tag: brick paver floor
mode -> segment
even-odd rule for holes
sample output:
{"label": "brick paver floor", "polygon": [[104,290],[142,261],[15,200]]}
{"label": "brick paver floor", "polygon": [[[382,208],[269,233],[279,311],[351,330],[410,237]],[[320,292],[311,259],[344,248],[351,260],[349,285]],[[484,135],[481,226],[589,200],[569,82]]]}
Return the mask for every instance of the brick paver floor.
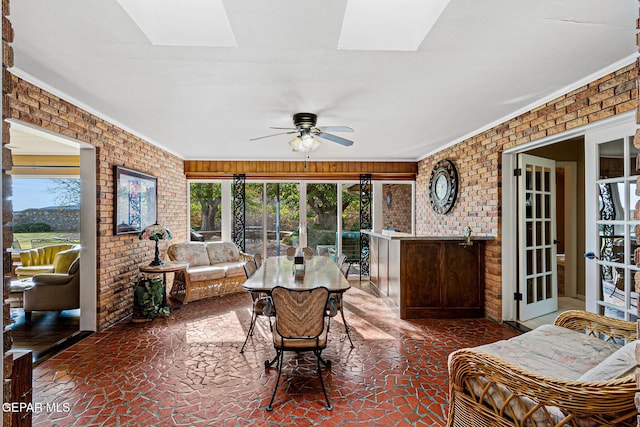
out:
{"label": "brick paver floor", "polygon": [[268,322],[261,319],[243,354],[239,353],[250,320],[251,300],[247,293],[192,302],[174,311],[169,318],[159,318],[150,323],[138,324],[126,319],[104,331],[96,333],[35,368],[33,402],[42,404],[42,411],[34,415],[34,426],[185,426],[310,425],[377,426],[410,425],[442,426],[446,424],[448,398],[447,355],[455,349],[483,344],[514,336],[513,331],[486,319],[404,321],[397,318],[384,302],[356,285],[345,294],[346,319],[351,326],[355,347],[351,349],[339,317],[332,319],[329,343],[322,355],[333,362],[331,368],[322,371],[334,410],[327,411],[315,370],[315,358],[312,353],[287,354],[273,412],[266,411],[277,375],[277,368],[264,369],[264,361],[274,356]]}

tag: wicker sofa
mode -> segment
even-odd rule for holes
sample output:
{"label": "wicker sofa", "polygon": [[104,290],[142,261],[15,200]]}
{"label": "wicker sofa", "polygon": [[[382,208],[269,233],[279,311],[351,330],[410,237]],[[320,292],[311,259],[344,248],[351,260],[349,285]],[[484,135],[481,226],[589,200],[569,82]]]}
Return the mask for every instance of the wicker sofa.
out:
{"label": "wicker sofa", "polygon": [[208,297],[223,295],[242,291],[242,285],[246,279],[244,264],[253,257],[240,251],[234,243],[226,242],[181,242],[169,246],[167,250],[168,257],[174,261],[187,262],[189,265],[186,271],[176,273],[170,292],[170,297],[183,304]]}
{"label": "wicker sofa", "polygon": [[543,326],[514,338],[474,348],[458,350],[449,355],[450,396],[448,426],[637,426],[634,396],[638,391],[634,375],[637,365],[635,356],[636,340],[636,324],[576,310],[562,313],[552,325]]}

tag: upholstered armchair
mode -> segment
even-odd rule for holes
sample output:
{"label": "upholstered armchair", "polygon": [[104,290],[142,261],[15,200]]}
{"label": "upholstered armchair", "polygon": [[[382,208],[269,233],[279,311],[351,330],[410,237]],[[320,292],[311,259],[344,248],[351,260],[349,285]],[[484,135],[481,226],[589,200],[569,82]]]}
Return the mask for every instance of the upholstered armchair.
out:
{"label": "upholstered armchair", "polygon": [[[51,273],[35,274],[32,279],[34,286],[30,289],[24,291],[24,299],[23,303],[25,314],[25,319],[27,322],[31,321],[32,311],[58,311],[79,308],[79,294],[80,276],[79,272],[80,262],[80,257],[75,257],[64,272],[58,271]],[[63,267],[62,262],[58,262],[58,266]]]}
{"label": "upholstered armchair", "polygon": [[[72,244],[56,244],[22,251],[19,253],[21,265],[16,267],[15,272],[19,278],[30,277],[36,274],[43,273],[52,273],[56,270],[54,262],[58,253],[71,250],[76,250],[74,260],[79,254],[79,246]],[[73,259],[66,264],[65,272],[69,265]]]}

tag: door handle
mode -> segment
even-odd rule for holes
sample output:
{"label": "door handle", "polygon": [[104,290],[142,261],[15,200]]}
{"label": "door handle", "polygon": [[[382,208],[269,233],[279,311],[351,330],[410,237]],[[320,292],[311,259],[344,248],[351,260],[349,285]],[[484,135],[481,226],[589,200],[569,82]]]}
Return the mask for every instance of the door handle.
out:
{"label": "door handle", "polygon": [[591,251],[583,254],[584,257],[591,260],[595,259],[599,259],[595,254],[595,253]]}

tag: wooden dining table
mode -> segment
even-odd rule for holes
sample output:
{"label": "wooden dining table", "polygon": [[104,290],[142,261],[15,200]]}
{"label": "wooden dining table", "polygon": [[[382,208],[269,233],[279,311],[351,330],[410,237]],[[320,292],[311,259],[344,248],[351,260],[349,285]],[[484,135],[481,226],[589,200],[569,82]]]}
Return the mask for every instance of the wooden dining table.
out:
{"label": "wooden dining table", "polygon": [[295,274],[294,257],[280,256],[273,256],[266,259],[258,270],[244,283],[243,288],[248,291],[269,293],[274,287],[279,286],[294,289],[311,289],[319,287],[326,287],[330,293],[343,293],[351,287],[349,283],[330,256],[313,256],[304,260],[304,274]]}

